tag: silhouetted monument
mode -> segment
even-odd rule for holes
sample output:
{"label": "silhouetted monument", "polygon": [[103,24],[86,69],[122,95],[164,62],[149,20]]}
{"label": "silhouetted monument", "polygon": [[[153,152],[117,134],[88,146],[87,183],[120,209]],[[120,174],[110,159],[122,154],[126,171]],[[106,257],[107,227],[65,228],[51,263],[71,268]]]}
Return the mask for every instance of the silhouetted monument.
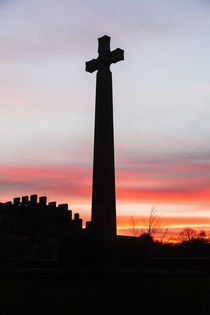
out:
{"label": "silhouetted monument", "polygon": [[86,63],[86,71],[91,73],[98,70],[97,74],[96,85],[95,121],[94,150],[93,172],[92,195],[92,200],[91,227],[94,232],[106,235],[116,235],[116,210],[115,187],[115,176],[114,153],[113,117],[112,83],[112,74],[110,70],[110,65],[119,61],[124,60],[124,51],[118,48],[113,51],[110,51],[110,37],[106,35],[98,39],[98,51],[99,55],[97,59],[94,59]]}

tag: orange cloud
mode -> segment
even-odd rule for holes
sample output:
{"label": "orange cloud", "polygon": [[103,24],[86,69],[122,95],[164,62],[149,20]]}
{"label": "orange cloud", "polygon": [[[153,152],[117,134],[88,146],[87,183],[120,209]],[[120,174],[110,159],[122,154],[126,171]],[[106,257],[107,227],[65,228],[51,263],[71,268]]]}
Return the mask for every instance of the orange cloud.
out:
{"label": "orange cloud", "polygon": [[[201,203],[210,201],[210,176],[205,167],[200,166],[196,166],[192,176],[180,175],[171,176],[167,173],[158,175],[153,171],[142,170],[137,171],[121,170],[117,171],[116,187],[117,203],[146,203],[151,203],[155,200],[162,203],[180,203],[197,202]],[[6,195],[33,193],[35,192],[58,196],[70,196],[77,199],[89,200],[91,195],[92,173],[90,169],[78,167],[28,166],[15,166],[11,167],[7,166],[0,168],[0,176],[1,198]],[[182,166],[172,167],[174,173],[177,169],[193,169],[192,164],[190,167],[181,165]],[[204,175],[196,172],[200,169],[204,170]],[[164,170],[171,167],[163,166]]]}
{"label": "orange cloud", "polygon": [[118,187],[117,192],[117,197],[120,202],[127,201],[132,202],[130,203],[144,202],[144,203],[148,202],[150,203],[155,200],[162,203],[185,203],[189,202],[198,201],[203,202],[210,201],[210,187],[208,190],[204,191],[193,192],[187,192],[183,191],[177,192],[174,188],[174,191],[167,190],[167,189],[160,191],[153,189],[146,189],[148,190],[142,189],[119,189]]}

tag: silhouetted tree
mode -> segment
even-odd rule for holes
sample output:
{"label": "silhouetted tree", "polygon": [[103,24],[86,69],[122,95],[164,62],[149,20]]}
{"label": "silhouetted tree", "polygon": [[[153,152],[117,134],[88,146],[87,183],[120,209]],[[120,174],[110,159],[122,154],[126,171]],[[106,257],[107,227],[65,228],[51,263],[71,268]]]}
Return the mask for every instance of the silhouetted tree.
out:
{"label": "silhouetted tree", "polygon": [[198,238],[201,239],[206,239],[207,237],[205,230],[201,230],[198,234]]}
{"label": "silhouetted tree", "polygon": [[133,216],[132,216],[129,221],[130,229],[130,233],[134,236],[139,236],[140,231],[138,227],[137,229],[137,221],[135,217]]}
{"label": "silhouetted tree", "polygon": [[197,232],[194,230],[190,228],[185,228],[184,230],[179,233],[179,238],[182,242],[186,241],[190,241],[196,238],[197,236]]}
{"label": "silhouetted tree", "polygon": [[161,218],[156,207],[156,205],[153,205],[150,212],[149,216],[147,220],[144,220],[144,224],[146,227],[141,235],[144,234],[146,234],[153,238],[158,234],[158,235],[161,240],[161,242],[163,242],[167,234],[168,230],[168,226],[165,225],[161,220]]}

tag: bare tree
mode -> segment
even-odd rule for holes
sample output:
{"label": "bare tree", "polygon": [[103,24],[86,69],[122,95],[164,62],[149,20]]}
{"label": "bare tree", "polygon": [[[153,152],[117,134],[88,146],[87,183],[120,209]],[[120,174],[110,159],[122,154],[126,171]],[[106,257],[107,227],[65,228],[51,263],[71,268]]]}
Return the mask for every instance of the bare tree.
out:
{"label": "bare tree", "polygon": [[201,230],[197,235],[199,239],[206,239],[207,237],[206,231],[205,230]]}
{"label": "bare tree", "polygon": [[183,242],[184,241],[191,241],[196,240],[207,241],[207,237],[208,238],[206,234],[206,231],[204,230],[199,231],[199,232],[193,229],[189,228],[185,228],[184,230],[179,233],[179,240]]}
{"label": "bare tree", "polygon": [[140,234],[139,228],[137,228],[137,221],[135,217],[134,216],[134,215],[130,218],[129,222],[130,228],[130,233],[134,236],[139,236],[139,232]]}
{"label": "bare tree", "polygon": [[169,227],[167,226],[165,226],[162,231],[161,234],[162,234],[160,238],[160,242],[163,243],[164,243],[164,242],[166,238],[167,233],[168,235],[168,231]]}
{"label": "bare tree", "polygon": [[163,223],[158,212],[156,205],[153,205],[149,214],[148,218],[144,220],[142,220],[141,225],[146,226],[143,228],[138,228],[138,223],[135,217],[133,216],[131,217],[129,221],[130,229],[130,233],[134,236],[140,236],[144,235],[145,236],[149,236],[152,238],[158,235],[159,238],[161,242],[165,242],[164,241],[168,232],[168,226],[164,224]]}
{"label": "bare tree", "polygon": [[158,212],[156,205],[153,205],[150,212],[149,216],[147,220],[144,220],[145,229],[143,229],[142,234],[146,234],[152,237],[158,235],[162,242],[163,242],[168,232],[168,226],[164,224],[163,223]]}
{"label": "bare tree", "polygon": [[197,236],[197,232],[194,230],[190,228],[185,228],[184,230],[179,233],[179,238],[182,242],[185,241],[190,241],[196,238]]}

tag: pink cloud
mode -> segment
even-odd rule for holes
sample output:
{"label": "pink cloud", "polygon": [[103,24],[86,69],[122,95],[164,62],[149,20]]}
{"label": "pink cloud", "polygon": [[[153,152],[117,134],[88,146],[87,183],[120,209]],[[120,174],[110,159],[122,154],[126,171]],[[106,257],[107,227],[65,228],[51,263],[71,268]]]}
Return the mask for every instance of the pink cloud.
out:
{"label": "pink cloud", "polygon": [[[151,203],[155,201],[167,203],[185,203],[190,201],[203,203],[210,200],[210,180],[209,167],[181,165],[165,166],[160,167],[156,165],[150,166],[136,171],[122,170],[117,171],[116,178],[116,182],[117,202],[123,202],[136,203],[147,202]],[[79,200],[90,200],[91,195],[92,175],[92,171],[88,168],[73,167],[33,166],[8,166],[0,168],[0,176],[1,198],[9,198],[7,196],[22,194],[39,193],[47,194],[51,196],[70,197]]]}

